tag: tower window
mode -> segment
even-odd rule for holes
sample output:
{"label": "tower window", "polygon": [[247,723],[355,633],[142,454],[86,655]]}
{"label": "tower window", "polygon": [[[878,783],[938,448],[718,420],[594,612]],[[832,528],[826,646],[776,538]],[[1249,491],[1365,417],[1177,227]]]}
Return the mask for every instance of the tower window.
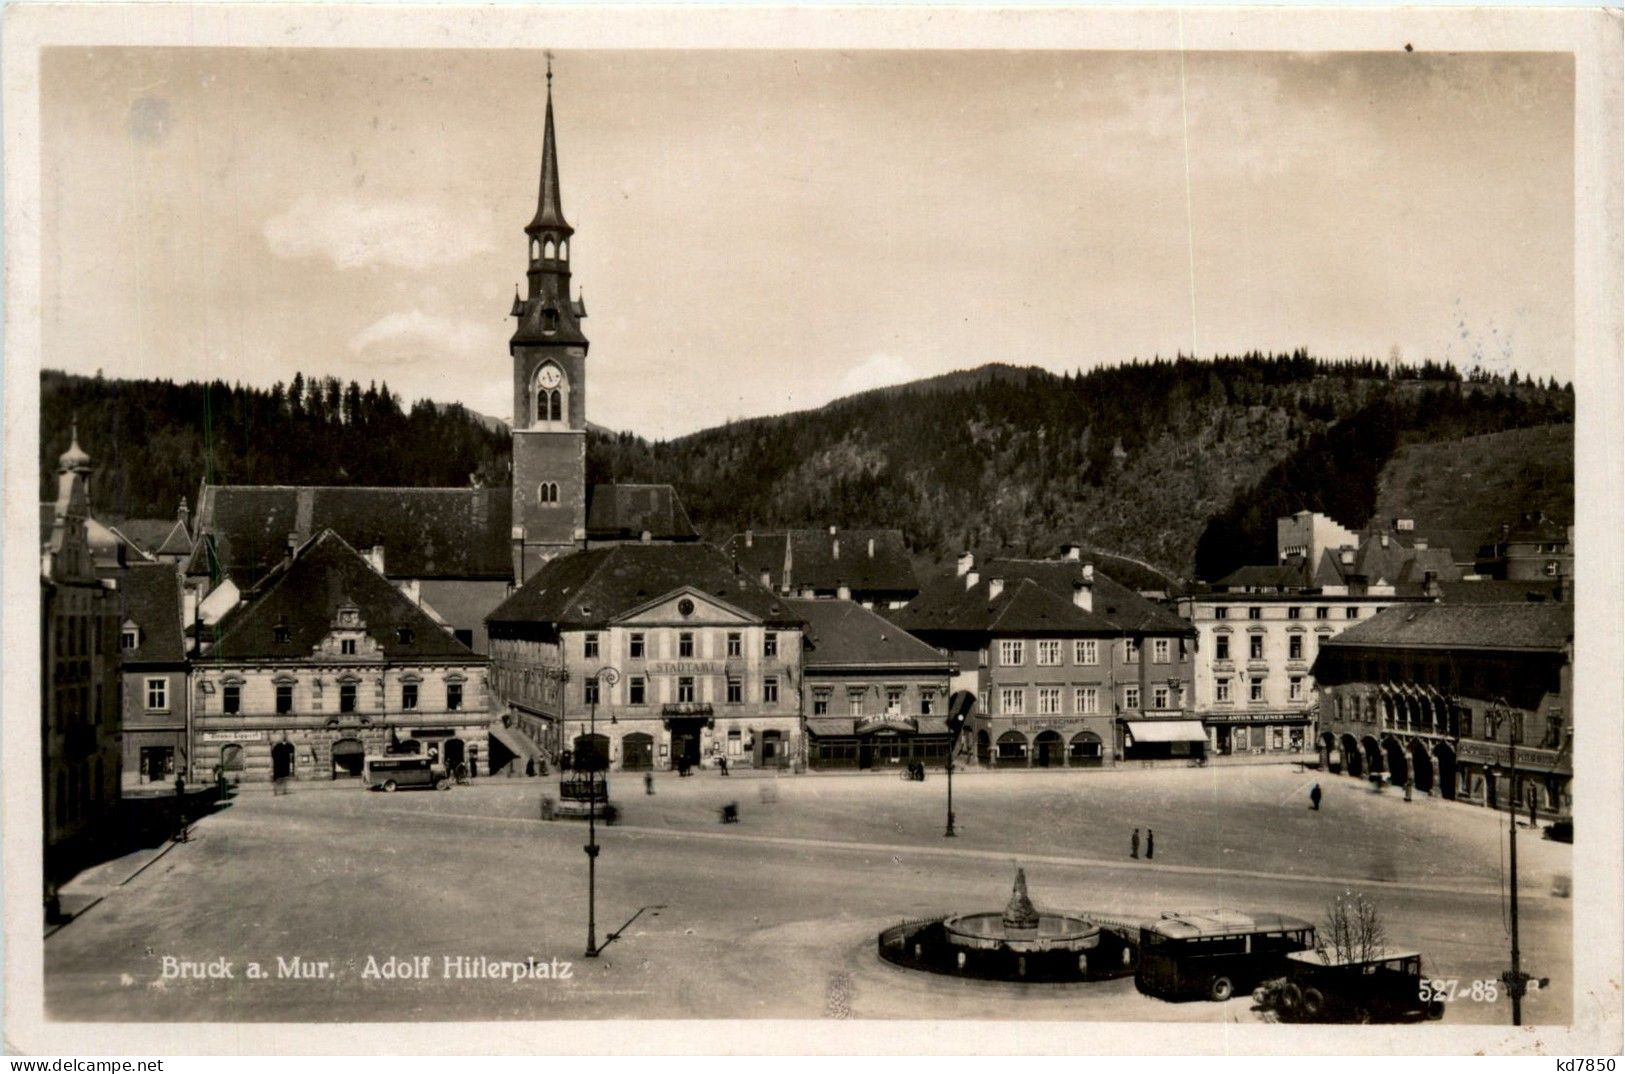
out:
{"label": "tower window", "polygon": [[555,256],[555,247],[553,239],[549,238],[545,243],[543,247],[543,258],[547,260],[552,260]]}
{"label": "tower window", "polygon": [[538,260],[540,256],[540,242],[536,239],[532,237],[530,245],[530,258],[533,262]]}
{"label": "tower window", "polygon": [[567,260],[568,256],[568,245],[567,241],[561,240],[558,247],[558,260]]}
{"label": "tower window", "polygon": [[563,420],[562,390],[556,389],[542,389],[537,393],[536,404],[536,417],[538,421],[558,421]]}
{"label": "tower window", "polygon": [[538,502],[545,505],[550,504],[557,504],[559,500],[559,487],[557,483],[551,482],[542,482],[538,488]]}
{"label": "tower window", "polygon": [[552,333],[557,331],[559,327],[559,315],[557,310],[552,308],[545,308],[542,312],[542,328],[545,333]]}

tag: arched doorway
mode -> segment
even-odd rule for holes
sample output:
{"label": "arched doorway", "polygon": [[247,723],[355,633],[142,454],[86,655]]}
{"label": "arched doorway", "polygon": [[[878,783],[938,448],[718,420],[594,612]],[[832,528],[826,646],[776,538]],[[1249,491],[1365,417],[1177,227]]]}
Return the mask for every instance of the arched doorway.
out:
{"label": "arched doorway", "polygon": [[1397,786],[1404,786],[1410,779],[1410,768],[1404,747],[1395,738],[1388,738],[1382,743],[1391,783]]}
{"label": "arched doorway", "polygon": [[1028,762],[1027,741],[1024,735],[1011,729],[1000,735],[997,741],[997,764],[1002,767],[1017,766],[1025,766]]}
{"label": "arched doorway", "polygon": [[775,730],[767,730],[762,732],[758,738],[759,755],[756,759],[756,764],[760,767],[778,767],[786,763],[788,759],[784,746],[782,732]]}
{"label": "arched doorway", "polygon": [[651,735],[641,732],[633,732],[622,737],[622,768],[631,771],[641,771],[653,769],[653,739]]}
{"label": "arched doorway", "polygon": [[455,772],[457,766],[463,764],[465,760],[466,748],[464,741],[459,738],[449,738],[442,745],[442,762],[449,771]]}
{"label": "arched doorway", "polygon": [[273,781],[292,778],[295,772],[295,750],[291,743],[285,742],[280,742],[273,745],[271,752]]}
{"label": "arched doorway", "polygon": [[978,730],[976,734],[976,755],[978,764],[985,766],[992,764],[992,746],[989,733],[985,730]]}
{"label": "arched doorway", "polygon": [[220,748],[220,769],[223,776],[233,782],[238,782],[245,767],[244,752],[242,745],[230,744]]}
{"label": "arched doorway", "polygon": [[1423,793],[1432,793],[1434,786],[1433,765],[1425,746],[1419,741],[1413,740],[1410,744],[1410,758],[1415,788]]}
{"label": "arched doorway", "polygon": [[1340,740],[1340,751],[1343,762],[1344,772],[1353,777],[1361,777],[1364,773],[1363,753],[1359,745],[1351,734],[1344,734]]}
{"label": "arched doorway", "polygon": [[1317,744],[1322,766],[1326,771],[1333,773],[1341,773],[1341,755],[1336,738],[1330,731],[1321,733]]}
{"label": "arched doorway", "polygon": [[609,739],[603,734],[582,734],[575,737],[573,745],[573,767],[579,771],[601,771],[607,769],[609,756]]}
{"label": "arched doorway", "polygon": [[359,778],[362,774],[365,752],[362,742],[355,737],[346,737],[335,741],[332,746],[332,779],[351,778]]}
{"label": "arched doorway", "polygon": [[1385,770],[1382,750],[1376,739],[1370,736],[1365,736],[1361,741],[1365,773],[1369,776],[1378,776]]}
{"label": "arched doorway", "polygon": [[1434,747],[1434,756],[1437,760],[1439,775],[1439,783],[1441,794],[1445,799],[1453,800],[1457,797],[1458,779],[1454,748],[1450,744],[1441,742]]}
{"label": "arched doorway", "polygon": [[1046,730],[1039,733],[1034,740],[1034,750],[1035,764],[1040,767],[1060,767],[1065,765],[1065,748],[1061,735],[1053,730]]}
{"label": "arched doorway", "polygon": [[1074,766],[1085,767],[1101,767],[1103,763],[1103,743],[1099,736],[1092,732],[1084,731],[1074,736],[1070,742],[1069,763]]}

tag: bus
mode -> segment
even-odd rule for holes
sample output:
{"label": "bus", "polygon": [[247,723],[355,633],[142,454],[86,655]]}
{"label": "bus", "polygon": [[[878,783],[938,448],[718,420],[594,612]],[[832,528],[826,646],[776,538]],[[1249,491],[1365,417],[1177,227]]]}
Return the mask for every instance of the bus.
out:
{"label": "bus", "polygon": [[1262,981],[1283,975],[1287,954],[1313,947],[1316,929],[1310,922],[1278,914],[1252,914],[1226,909],[1188,912],[1170,912],[1141,925],[1136,985],[1142,993],[1166,999],[1190,999],[1229,1000],[1236,992],[1248,993]]}
{"label": "bus", "polygon": [[450,774],[444,766],[426,756],[405,754],[388,756],[369,756],[364,759],[363,782],[365,787],[391,792],[401,788],[449,789],[451,782]]}

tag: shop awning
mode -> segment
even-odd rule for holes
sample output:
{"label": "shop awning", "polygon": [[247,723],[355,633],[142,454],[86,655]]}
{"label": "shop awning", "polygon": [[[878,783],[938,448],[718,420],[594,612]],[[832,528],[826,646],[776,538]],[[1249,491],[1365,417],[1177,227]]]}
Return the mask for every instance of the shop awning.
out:
{"label": "shop awning", "polygon": [[822,737],[845,736],[852,736],[854,732],[854,719],[849,718],[806,718],[805,723],[805,729],[811,734]]}
{"label": "shop awning", "polygon": [[1206,742],[1208,737],[1201,721],[1179,720],[1161,721],[1128,721],[1125,726],[1136,744],[1155,742]]}

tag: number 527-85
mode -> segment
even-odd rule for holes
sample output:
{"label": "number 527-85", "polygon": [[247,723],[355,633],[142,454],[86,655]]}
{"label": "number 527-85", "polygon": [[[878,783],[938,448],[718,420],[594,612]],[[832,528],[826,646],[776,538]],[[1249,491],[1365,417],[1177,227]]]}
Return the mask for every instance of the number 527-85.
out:
{"label": "number 527-85", "polygon": [[1419,999],[1425,1003],[1434,1001],[1449,1002],[1461,999],[1477,1002],[1496,1002],[1499,997],[1499,982],[1494,980],[1478,979],[1466,983],[1465,988],[1459,979],[1422,979],[1419,989]]}

